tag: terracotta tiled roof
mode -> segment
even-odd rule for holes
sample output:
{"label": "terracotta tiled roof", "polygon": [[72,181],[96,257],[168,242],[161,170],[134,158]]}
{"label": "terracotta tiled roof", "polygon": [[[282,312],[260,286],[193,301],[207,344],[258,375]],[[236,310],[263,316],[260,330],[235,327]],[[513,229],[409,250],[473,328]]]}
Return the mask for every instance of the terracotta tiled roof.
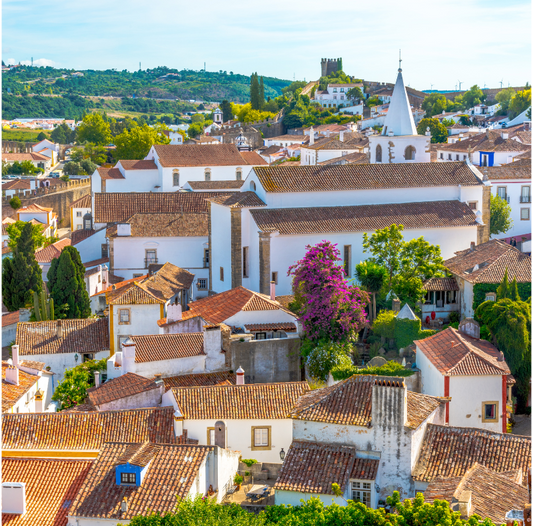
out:
{"label": "terracotta tiled roof", "polygon": [[[259,311],[282,310],[288,312],[281,304],[276,301],[272,301],[269,297],[249,290],[241,286],[198,300],[189,304],[189,310],[182,313],[182,319],[188,319],[199,316],[212,324],[222,323],[223,322],[241,311]],[[297,316],[291,313],[295,318]]]}
{"label": "terracotta tiled roof", "polygon": [[530,159],[523,159],[499,166],[495,166],[483,168],[487,173],[488,178],[492,181],[497,180],[513,180],[517,179],[522,180],[531,180],[531,163]]}
{"label": "terracotta tiled roof", "polygon": [[2,418],[3,448],[7,450],[61,450],[66,451],[77,450],[81,451],[94,450],[101,448],[105,442],[115,441],[128,442],[174,443],[173,411],[172,407],[127,410],[94,412],[77,412],[6,414]]}
{"label": "terracotta tiled roof", "polygon": [[261,166],[268,165],[268,163],[257,153],[252,151],[250,152],[249,152],[244,151],[239,153],[247,165],[257,166]]}
{"label": "terracotta tiled roof", "polygon": [[429,291],[459,291],[459,288],[455,278],[450,278],[434,277],[424,282],[423,285],[424,290]]}
{"label": "terracotta tiled roof", "polygon": [[[182,499],[187,497],[202,465],[212,448],[205,446],[179,445],[161,445],[151,452],[153,456],[141,486],[117,485],[115,471],[117,463],[127,450],[131,450],[131,444],[112,442],[104,445],[84,481],[68,513],[75,517],[86,517],[91,519],[130,520],[137,515],[145,515],[149,511],[164,514],[175,510],[177,498]],[[128,503],[127,512],[121,512],[121,503],[125,497]]]}
{"label": "terracotta tiled roof", "polygon": [[18,323],[20,316],[20,310],[16,310],[18,311],[7,313],[8,314],[3,314],[1,319],[2,325],[2,327],[6,327],[10,325]]}
{"label": "terracotta tiled roof", "polygon": [[344,141],[340,140],[339,136],[335,136],[322,139],[316,142],[312,145],[306,144],[308,145],[302,146],[307,149],[318,150],[360,150],[368,146],[369,141],[368,138],[360,134],[356,134],[352,137],[346,135]]}
{"label": "terracotta tiled roof", "polygon": [[[147,238],[156,237],[185,237],[208,236],[208,213],[169,213],[147,214],[135,214],[125,222],[131,225],[131,237],[143,237]],[[117,237],[117,225],[108,228],[106,233],[107,237]]]}
{"label": "terracotta tiled roof", "polygon": [[215,191],[220,190],[237,190],[241,188],[244,183],[244,180],[224,180],[222,181],[188,181],[189,186],[194,190],[211,190]]}
{"label": "terracotta tiled roof", "polygon": [[289,332],[296,332],[296,324],[289,322],[282,322],[278,323],[253,324],[246,324],[245,329],[251,332],[279,330]]}
{"label": "terracotta tiled roof", "polygon": [[208,199],[209,201],[231,208],[258,207],[262,207],[267,205],[255,194],[257,193],[250,191],[240,192],[229,195],[220,195],[220,196]]}
{"label": "terracotta tiled roof", "polygon": [[75,245],[80,242],[90,237],[96,233],[96,230],[92,229],[82,229],[78,230],[75,230],[71,232],[70,241],[71,239],[71,245]]}
{"label": "terracotta tiled roof", "polygon": [[355,164],[367,164],[370,162],[369,155],[366,153],[355,152],[350,154],[339,157],[334,158],[318,163],[321,166],[332,165]]}
{"label": "terracotta tiled roof", "polygon": [[50,159],[43,155],[33,152],[28,153],[3,153],[2,157],[4,161],[18,161],[20,162],[28,160],[31,161],[47,161]]}
{"label": "terracotta tiled roof", "polygon": [[525,476],[531,465],[531,437],[497,433],[475,428],[461,428],[428,424],[417,463],[412,473],[413,479],[430,482],[438,477],[448,478],[452,477],[463,476],[476,462],[496,472],[501,472],[519,469]]}
{"label": "terracotta tiled roof", "polygon": [[45,369],[46,365],[44,362],[35,361],[31,360],[25,360],[20,362],[20,366],[21,366],[33,369],[37,371],[40,371]]}
{"label": "terracotta tiled roof", "polygon": [[113,289],[113,285],[111,285],[105,289],[96,294],[92,295],[94,296],[98,296],[97,295],[109,293],[113,291],[130,284],[136,281],[142,281],[149,276],[147,274],[142,276],[129,279],[130,280],[120,281],[114,284],[115,289],[114,287]]}
{"label": "terracotta tiled roof", "polygon": [[531,257],[523,253],[516,248],[500,240],[492,240],[466,250],[456,252],[456,256],[445,261],[444,265],[450,272],[471,283],[501,283],[507,269],[509,282],[515,278],[520,283],[531,283]]}
{"label": "terracotta tiled roof", "polygon": [[103,180],[117,179],[125,179],[125,177],[118,168],[112,167],[114,168],[104,167],[98,167],[97,170],[98,173]]}
{"label": "terracotta tiled roof", "polygon": [[17,210],[17,214],[23,213],[42,212],[48,212],[53,211],[53,208],[46,208],[34,203],[31,204],[23,207]]}
{"label": "terracotta tiled roof", "polygon": [[370,231],[389,227],[393,224],[401,224],[407,229],[432,228],[471,226],[477,225],[474,212],[466,204],[459,201],[435,201],[433,202],[424,202],[372,205],[300,208],[258,209],[251,210],[252,217],[259,228],[264,232],[278,232],[282,235],[287,235],[309,233],[320,233]]}
{"label": "terracotta tiled roof", "polygon": [[307,493],[333,495],[332,484],[337,482],[344,493],[356,461],[356,448],[342,445],[335,445],[328,443],[322,443],[293,440],[285,458],[274,487],[277,490],[292,491],[300,493]]}
{"label": "terracotta tiled roof", "polygon": [[3,183],[1,188],[3,191],[8,190],[21,189],[25,190],[29,190],[31,187],[30,181],[28,180],[19,179],[15,179],[13,180],[9,180]]}
{"label": "terracotta tiled roof", "polygon": [[476,462],[462,477],[444,478],[433,479],[424,492],[424,501],[430,503],[437,499],[447,501],[453,511],[458,511],[458,500],[463,491],[471,491],[472,513],[491,520],[496,524],[506,524],[505,514],[513,509],[521,510],[526,502],[530,502],[527,488],[512,480],[508,474],[500,474]]}
{"label": "terracotta tiled roof", "polygon": [[277,145],[273,145],[261,151],[261,155],[270,155],[274,154],[283,150],[283,147]]}
{"label": "terracotta tiled roof", "polygon": [[6,361],[2,361],[2,413],[4,413],[16,404],[35,384],[38,381],[39,377],[35,375],[27,373],[19,369],[19,385],[16,385],[6,382],[5,378],[6,374],[6,368],[11,367]]}
{"label": "terracotta tiled roof", "polygon": [[177,334],[161,334],[155,335],[133,336],[131,338],[135,343],[135,362],[140,363],[176,359],[202,355],[204,354],[203,333],[181,333]]}
{"label": "terracotta tiled roof", "polygon": [[194,387],[201,386],[224,385],[236,385],[236,377],[235,373],[225,372],[217,372],[215,373],[209,373],[193,374],[178,376],[162,378],[165,386],[165,391],[173,387]]}
{"label": "terracotta tiled roof", "polygon": [[129,305],[164,304],[165,300],[157,297],[143,287],[137,280],[127,285],[116,290],[110,292],[106,294],[106,300],[108,305]]}
{"label": "terracotta tiled roof", "polygon": [[294,302],[295,297],[292,294],[288,295],[276,295],[276,301],[278,301],[284,308],[289,309],[289,304],[293,302]]}
{"label": "terracotta tiled roof", "polygon": [[97,406],[111,402],[122,398],[131,396],[154,389],[159,389],[159,385],[152,380],[143,377],[134,373],[128,372],[128,373],[108,381],[98,387],[93,387],[87,390],[88,398],[93,405]]}
{"label": "terracotta tiled roof", "polygon": [[[16,344],[20,346],[20,356],[63,353],[94,353],[109,350],[109,331],[107,318],[70,319],[38,322],[22,322],[17,325]],[[62,337],[57,336],[58,325],[61,325]]]}
{"label": "terracotta tiled roof", "polygon": [[502,355],[495,346],[486,341],[473,338],[451,327],[449,327],[427,338],[415,341],[418,350],[422,352],[441,373],[448,376],[495,375],[506,375],[511,373],[504,359],[499,361]]}
{"label": "terracotta tiled roof", "polygon": [[354,464],[350,477],[351,479],[368,480],[372,480],[372,481],[376,479],[379,466],[379,459],[361,458],[356,458]]}
{"label": "terracotta tiled roof", "polygon": [[93,462],[92,460],[71,460],[11,458],[3,458],[2,463],[2,474],[3,482],[23,482],[26,486],[26,511],[25,515],[2,513],[2,524],[12,526],[67,526],[68,520],[67,516],[70,505],[76,496]]}
{"label": "terracotta tiled roof", "polygon": [[171,263],[166,262],[162,267],[151,275],[146,279],[142,281],[142,286],[152,294],[157,297],[166,301],[170,300],[174,296],[179,292],[183,290],[188,290],[192,285],[194,278],[194,274]]}
{"label": "terracotta tiled roof", "polygon": [[502,152],[510,151],[515,152],[522,152],[530,147],[511,139],[503,139],[502,134],[506,130],[488,130],[470,138],[451,144],[442,144],[438,150],[451,151],[459,151],[464,152],[469,151]]}
{"label": "terracotta tiled roof", "polygon": [[[302,396],[295,405],[290,416],[294,419],[344,425],[351,425],[363,427],[370,426],[372,422],[372,390],[374,385],[379,382],[392,383],[391,387],[403,387],[403,379],[365,375],[355,375],[332,386],[314,390]],[[406,426],[415,429],[444,401],[443,399],[420,394],[407,391],[407,419]]]}
{"label": "terracotta tiled roof", "polygon": [[[103,257],[105,258],[101,258],[83,263],[84,267],[87,268],[91,268],[91,267],[105,264],[109,263],[109,257]],[[110,282],[112,283],[111,279],[110,277]]]}
{"label": "terracotta tiled roof", "polygon": [[38,263],[49,263],[54,259],[59,257],[63,249],[67,246],[71,246],[71,239],[65,238],[50,245],[46,247],[40,249],[35,252],[35,257]]}
{"label": "terracotta tiled roof", "polygon": [[288,382],[284,383],[233,385],[225,385],[194,387],[172,388],[172,392],[182,415],[186,419],[200,420],[209,419],[282,419],[289,418],[289,414],[299,397],[310,390],[307,382]]}
{"label": "terracotta tiled roof", "polygon": [[125,170],[157,170],[157,164],[152,160],[120,160],[119,162],[124,169]]}
{"label": "terracotta tiled roof", "polygon": [[87,208],[91,209],[92,205],[91,194],[89,193],[76,200],[69,205],[70,208]]}
{"label": "terracotta tiled roof", "polygon": [[[218,196],[219,192],[134,192],[130,193],[95,193],[94,221],[98,223],[124,222],[136,214],[153,214],[170,213],[174,214],[203,213],[208,213],[208,203],[205,198]],[[202,146],[201,149],[211,149]]]}
{"label": "terracotta tiled roof", "polygon": [[221,144],[211,148],[200,145],[154,145],[154,149],[159,159],[159,163],[164,167],[187,167],[191,166],[198,167],[229,166],[240,166],[244,164],[248,164],[241,155],[234,144]]}

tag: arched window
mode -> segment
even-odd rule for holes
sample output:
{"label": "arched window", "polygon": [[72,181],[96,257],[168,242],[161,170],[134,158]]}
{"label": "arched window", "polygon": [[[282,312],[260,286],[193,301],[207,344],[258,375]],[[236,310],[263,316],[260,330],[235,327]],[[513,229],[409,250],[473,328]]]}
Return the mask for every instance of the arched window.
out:
{"label": "arched window", "polygon": [[84,215],[83,220],[83,228],[86,230],[91,230],[92,228],[92,215],[88,212]]}
{"label": "arched window", "polygon": [[381,145],[378,144],[376,148],[376,162],[382,162],[382,149]]}
{"label": "arched window", "polygon": [[211,181],[211,172],[210,168],[206,168],[205,171],[205,181]]}
{"label": "arched window", "polygon": [[496,293],[492,292],[488,292],[490,293],[486,293],[485,300],[488,301],[496,301]]}
{"label": "arched window", "polygon": [[242,168],[237,168],[236,171],[236,180],[242,180]]}
{"label": "arched window", "polygon": [[174,171],[173,169],[173,186],[178,186],[180,185],[179,180],[179,170],[175,169]]}
{"label": "arched window", "polygon": [[405,150],[405,159],[408,160],[414,160],[416,151],[414,147],[412,146],[408,146]]}
{"label": "arched window", "polygon": [[254,181],[251,181],[250,184],[250,188],[252,191],[256,191],[256,185]]}

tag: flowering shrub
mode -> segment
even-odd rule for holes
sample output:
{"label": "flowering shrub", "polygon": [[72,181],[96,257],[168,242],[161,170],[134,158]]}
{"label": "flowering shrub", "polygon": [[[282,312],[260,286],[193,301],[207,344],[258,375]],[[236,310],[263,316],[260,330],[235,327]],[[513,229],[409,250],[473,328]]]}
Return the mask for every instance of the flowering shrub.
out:
{"label": "flowering shrub", "polygon": [[353,366],[352,359],[348,356],[352,349],[351,343],[329,342],[322,342],[309,353],[306,363],[310,376],[316,379],[326,381],[329,373],[334,367],[347,368]]}
{"label": "flowering shrub", "polygon": [[368,301],[367,293],[354,286],[349,285],[345,278],[345,270],[336,263],[341,262],[337,245],[327,241],[323,241],[315,246],[307,246],[307,252],[304,258],[289,268],[288,275],[293,275],[293,291],[295,295],[295,302],[299,307],[300,321],[306,337],[313,341],[317,341],[322,338],[332,341],[341,341],[353,339],[356,333],[361,330],[367,321],[365,311],[365,307]]}

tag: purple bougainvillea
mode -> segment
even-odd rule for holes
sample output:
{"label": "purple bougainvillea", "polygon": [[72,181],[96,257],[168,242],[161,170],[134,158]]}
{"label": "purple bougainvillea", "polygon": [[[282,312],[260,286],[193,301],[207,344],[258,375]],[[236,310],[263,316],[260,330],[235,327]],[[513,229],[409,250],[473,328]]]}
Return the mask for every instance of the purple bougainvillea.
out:
{"label": "purple bougainvillea", "polygon": [[343,267],[337,264],[341,260],[337,245],[327,241],[323,241],[315,246],[306,246],[307,252],[304,258],[289,268],[288,275],[293,275],[293,290],[296,301],[300,306],[300,321],[307,338],[313,341],[317,341],[322,338],[326,338],[332,341],[340,341],[350,339],[367,323],[365,308],[368,301],[367,293],[354,286],[348,284]]}

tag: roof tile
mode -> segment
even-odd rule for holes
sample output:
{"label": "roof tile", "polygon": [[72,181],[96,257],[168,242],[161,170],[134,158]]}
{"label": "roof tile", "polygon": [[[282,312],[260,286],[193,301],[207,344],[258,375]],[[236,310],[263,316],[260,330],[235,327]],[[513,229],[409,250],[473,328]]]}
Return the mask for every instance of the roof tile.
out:
{"label": "roof tile", "polygon": [[38,380],[39,376],[27,373],[19,369],[19,384],[16,385],[6,382],[5,377],[7,368],[11,366],[6,361],[2,361],[2,413],[4,413],[13,407],[35,384]]}
{"label": "roof tile", "polygon": [[129,372],[128,373],[108,381],[98,387],[92,387],[87,390],[88,398],[93,405],[97,406],[127,397],[133,396],[137,394],[155,389],[159,389],[159,385],[154,382],[154,381],[133,373]]}
{"label": "roof tile", "polygon": [[131,338],[135,343],[135,362],[140,363],[175,359],[203,355],[204,354],[204,342],[203,333],[180,333],[178,334],[161,334],[155,335],[133,336]]}
{"label": "roof tile", "polygon": [[166,391],[173,387],[192,387],[218,385],[236,385],[236,377],[235,373],[225,372],[217,372],[215,373],[207,373],[193,374],[162,378],[165,386],[165,391]]}

